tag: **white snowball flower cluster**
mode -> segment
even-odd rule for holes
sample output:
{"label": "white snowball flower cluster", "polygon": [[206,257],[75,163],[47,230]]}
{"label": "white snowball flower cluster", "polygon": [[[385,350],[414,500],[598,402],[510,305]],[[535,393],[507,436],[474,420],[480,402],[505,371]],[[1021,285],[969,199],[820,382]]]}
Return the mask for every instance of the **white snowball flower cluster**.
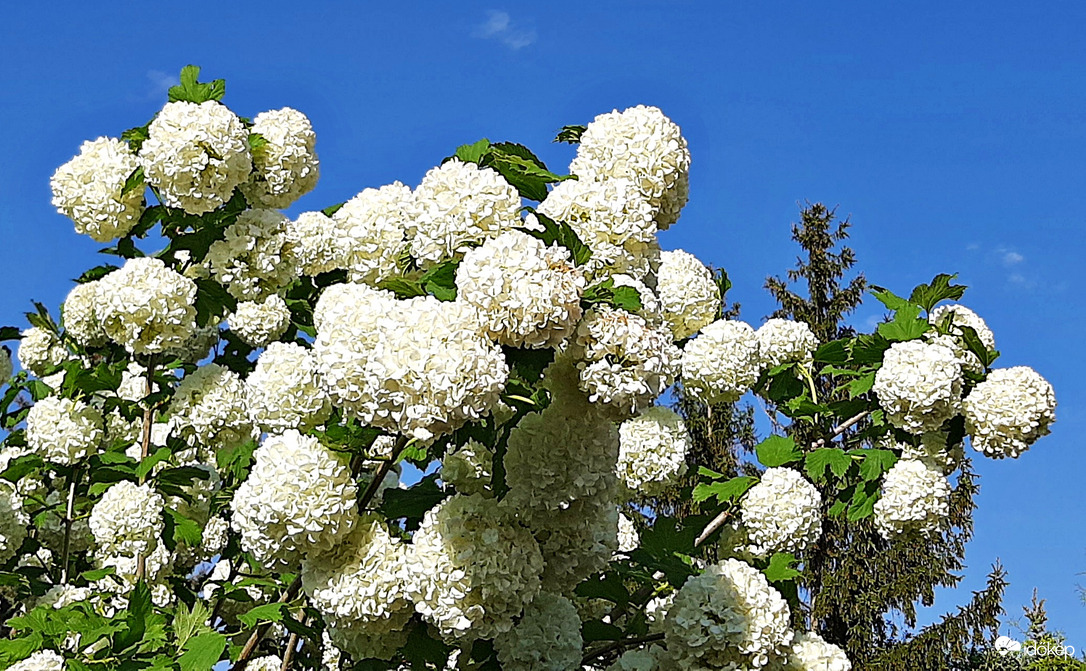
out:
{"label": "white snowball flower cluster", "polygon": [[660,251],[656,236],[656,225],[653,220],[654,210],[639,191],[635,183],[621,178],[602,182],[575,180],[563,181],[556,186],[538,208],[539,213],[570,226],[585,245],[591,249],[592,254],[584,268],[589,277],[598,278],[617,273],[624,273],[643,281],[659,264]]}
{"label": "white snowball flower cluster", "polygon": [[457,299],[478,309],[481,321],[489,337],[505,345],[531,348],[554,347],[563,341],[573,330],[582,314],[580,300],[585,284],[582,271],[572,266],[568,249],[557,245],[547,246],[540,240],[520,231],[507,231],[465,254],[456,274]]}
{"label": "white snowball flower cluster", "polygon": [[252,174],[247,182],[240,186],[249,203],[255,206],[280,209],[285,208],[315,187],[319,177],[319,163],[315,150],[316,136],[307,115],[288,107],[277,110],[261,112],[254,118],[250,133],[259,135],[265,141],[252,149]]}
{"label": "white snowball flower cluster", "polygon": [[637,184],[642,194],[656,211],[655,219],[662,231],[678,220],[682,208],[688,201],[690,152],[678,126],[655,107],[640,105],[625,110],[599,115],[587,127],[581,136],[576,158],[570,164],[570,171],[582,179],[596,181],[628,179]]}
{"label": "white snowball flower cluster", "polygon": [[760,343],[754,329],[744,322],[729,320],[719,320],[702,329],[698,337],[687,343],[682,353],[681,372],[684,388],[696,398],[706,403],[735,402],[754,385],[761,371]]}
{"label": "white snowball flower cluster", "polygon": [[656,291],[659,298],[662,315],[669,325],[676,340],[685,339],[716,320],[721,303],[720,291],[710,270],[694,256],[682,250],[662,252],[657,277]]}
{"label": "white snowball flower cluster", "polygon": [[408,236],[412,256],[424,267],[465,252],[471,247],[521,224],[518,214],[522,201],[517,191],[497,171],[453,159],[429,171],[415,191],[414,215],[408,222]]}
{"label": "white snowball flower cluster", "polygon": [[330,551],[311,555],[302,564],[302,585],[311,602],[323,615],[331,630],[332,641],[357,659],[376,658],[389,659],[406,640],[408,630],[406,626],[415,610],[407,592],[407,583],[410,577],[406,547],[389,533],[380,517],[369,515],[361,518],[350,535]]}
{"label": "white snowball flower cluster", "polygon": [[457,492],[468,495],[478,493],[484,494],[490,491],[493,471],[493,453],[489,448],[475,440],[469,440],[468,442],[447,453],[442,461],[441,478],[444,482],[454,487]]}
{"label": "white snowball flower cluster", "polygon": [[30,523],[30,519],[23,509],[22,499],[14,489],[6,483],[0,485],[0,564],[6,564],[19,550],[28,533],[27,528]]}
{"label": "white snowball flower cluster", "polygon": [[76,285],[69,293],[63,304],[62,311],[64,328],[65,332],[81,345],[89,347],[102,345],[108,340],[99,322],[96,310],[98,282],[93,281]]}
{"label": "white snowball flower cluster", "polygon": [[232,504],[232,528],[241,534],[242,547],[265,565],[289,565],[308,555],[326,553],[353,528],[357,518],[355,498],[357,491],[348,468],[314,438],[290,429],[282,435],[269,437],[254,453],[255,461],[247,480],[236,490]]}
{"label": "white snowball flower cluster", "polygon": [[332,217],[339,235],[339,265],[348,271],[350,281],[376,285],[379,281],[398,275],[398,264],[408,245],[406,234],[413,215],[415,198],[410,188],[399,182],[376,188],[367,188],[346,202]]}
{"label": "white snowball flower cluster", "polygon": [[665,621],[665,641],[678,669],[762,669],[783,658],[793,638],[788,605],[778,592],[770,586],[762,573],[748,564],[735,559],[728,559],[720,563],[709,566],[702,574],[689,578],[679,591]]}
{"label": "white snowball flower cluster", "polygon": [[952,350],[942,345],[914,340],[895,343],[885,352],[882,366],[876,373],[873,389],[889,421],[895,426],[911,433],[939,430],[943,423],[960,413],[961,404],[962,372],[957,358]]}
{"label": "white snowball flower cluster", "polygon": [[429,622],[436,626],[441,636],[448,641],[460,639],[489,638],[513,628],[513,621],[538,594],[543,565],[539,547],[528,530],[516,521],[512,510],[497,501],[478,494],[467,496],[457,494],[427,512],[413,539],[412,579],[409,588],[417,611]]}
{"label": "white snowball flower cluster", "polygon": [[135,558],[141,554],[146,555],[156,549],[164,527],[163,513],[164,499],[150,484],[138,485],[129,481],[121,481],[108,488],[92,509],[89,518],[89,525],[100,552],[109,555],[115,555]]}
{"label": "white snowball flower cluster", "polygon": [[64,671],[65,667],[64,658],[52,650],[42,650],[34,653],[25,659],[11,666],[8,671]]}
{"label": "white snowball flower cluster", "polygon": [[625,651],[606,671],[669,671],[674,668],[674,663],[664,647],[659,645],[652,645],[645,649],[633,649]]}
{"label": "white snowball flower cluster", "polygon": [[567,671],[579,668],[583,643],[580,620],[576,608],[570,600],[563,596],[542,592],[525,609],[523,616],[512,629],[497,636],[494,641],[494,648],[503,669],[510,671]]}
{"label": "white snowball flower cluster", "polygon": [[845,653],[840,647],[827,642],[814,632],[808,633],[797,633],[788,658],[787,671],[851,671],[852,666]]}
{"label": "white snowball flower cluster", "polygon": [[778,552],[801,553],[815,543],[821,535],[821,496],[818,490],[797,471],[789,468],[768,468],[758,483],[749,489],[743,497],[740,506],[741,517],[751,543],[747,549],[756,556],[768,556]]}
{"label": "white snowball flower cluster", "polygon": [[274,433],[293,428],[305,431],[320,425],[327,419],[331,412],[331,405],[317,378],[315,359],[310,352],[298,344],[273,342],[259,356],[255,368],[245,381],[248,411],[252,420],[262,432]]}
{"label": "white snowball flower cluster", "polygon": [[213,278],[222,284],[232,296],[243,301],[259,301],[289,284],[296,277],[296,270],[287,245],[287,218],[279,212],[267,209],[250,209],[239,214],[236,220],[226,228],[221,239],[217,240],[210,245],[204,263]]}
{"label": "white snowball flower cluster", "polygon": [[684,422],[678,414],[664,406],[653,406],[631,419],[625,421],[619,426],[620,450],[617,465],[617,475],[629,491],[647,496],[657,495],[674,483],[686,472],[686,456],[691,447],[691,441]]}
{"label": "white snowball flower cluster", "polygon": [[228,318],[229,327],[244,342],[254,347],[264,347],[285,333],[291,323],[291,313],[284,299],[276,294],[272,294],[262,301],[248,301],[238,303],[237,309]]}
{"label": "white snowball flower cluster", "polygon": [[881,498],[874,505],[874,523],[881,535],[888,540],[908,532],[928,536],[937,534],[949,512],[950,487],[943,473],[918,460],[901,459],[884,475]]}
{"label": "white snowball flower cluster", "polygon": [[122,268],[110,273],[99,280],[95,310],[102,328],[110,339],[137,355],[154,354],[185,346],[196,331],[196,311],[194,307],[197,289],[193,281],[167,268],[161,260],[148,257],[128,259]]}
{"label": "white snowball flower cluster", "polygon": [[602,492],[594,496],[575,500],[562,509],[554,511],[525,511],[533,535],[537,539],[544,563],[544,570],[541,577],[544,590],[559,593],[569,593],[582,580],[604,569],[618,548],[618,512],[612,492]]}
{"label": "white snowball flower cluster", "polygon": [[202,533],[201,548],[205,559],[212,557],[217,554],[221,553],[228,543],[230,523],[225,518],[215,516],[209,519],[205,525]]}
{"label": "white snowball flower cluster", "polygon": [[265,655],[251,660],[246,666],[247,671],[279,671],[282,667],[282,659],[276,655]]}
{"label": "white snowball flower cluster", "polygon": [[18,356],[19,362],[23,369],[38,377],[42,377],[49,368],[62,364],[72,356],[57,337],[49,331],[38,327],[32,327],[22,331],[18,349]]}
{"label": "white snowball flower cluster", "polygon": [[603,304],[588,311],[576,329],[574,351],[579,361],[580,385],[592,402],[610,406],[620,413],[633,414],[650,403],[672,384],[678,372],[681,352],[673,343],[671,333],[665,327],[649,324],[643,318]]}
{"label": "white snowball flower cluster", "polygon": [[65,465],[73,464],[97,451],[104,438],[104,419],[98,410],[82,401],[51,396],[41,400],[32,407],[27,416],[27,442],[30,449],[41,456],[45,461]]}
{"label": "white snowball flower cluster", "polygon": [[189,214],[199,215],[215,209],[230,199],[235,188],[248,179],[252,166],[247,131],[239,118],[226,107],[215,101],[199,103],[179,101],[168,103],[148,126],[148,139],[140,146],[139,159],[149,184],[157,189],[166,205],[182,209]]}
{"label": "white snowball flower cluster", "polygon": [[573,500],[593,495],[611,488],[615,480],[614,470],[619,450],[618,434],[613,423],[601,418],[586,404],[578,404],[571,408],[561,402],[553,402],[542,411],[525,416],[510,432],[504,461],[510,501],[517,505],[544,510],[557,510]]}
{"label": "white snowball flower cluster", "polygon": [[169,407],[171,430],[190,445],[209,448],[215,446],[231,447],[251,439],[255,434],[253,423],[250,419],[245,385],[238,375],[229,369],[212,363],[201,367],[183,379],[177,388]]}
{"label": "white snowball flower cluster", "polygon": [[626,515],[620,512],[618,515],[618,531],[617,536],[618,544],[617,551],[621,554],[627,554],[637,549],[640,545],[640,537],[635,525]]}
{"label": "white snowball flower cluster", "polygon": [[59,212],[74,221],[76,233],[88,235],[97,242],[103,243],[125,236],[138,222],[142,214],[144,201],[144,188],[136,188],[125,193],[124,185],[140,164],[126,142],[112,138],[101,137],[93,141],[83,142],[78,155],[57,169],[51,178],[52,202]]}
{"label": "white snowball flower cluster", "polygon": [[338,226],[332,218],[319,211],[304,212],[286,225],[286,242],[289,261],[299,273],[308,276],[313,276],[338,269],[341,264],[343,244]]}
{"label": "white snowball flower cluster", "polygon": [[963,402],[966,430],[970,436],[974,449],[994,458],[1017,457],[1029,448],[1036,440],[1050,432],[1049,426],[1055,421],[1056,400],[1052,386],[1032,368],[1020,366],[992,371],[987,378],[973,389]]}
{"label": "white snowball flower cluster", "polygon": [[994,334],[983,319],[972,310],[964,306],[956,304],[941,305],[934,308],[929,315],[929,323],[936,325],[942,322],[945,318],[949,320],[950,328],[950,333],[960,337],[962,333],[962,327],[969,327],[974,329],[982,343],[988,351],[994,351],[996,347]]}
{"label": "white snowball flower cluster", "polygon": [[473,310],[459,303],[443,303],[429,296],[397,301],[389,292],[372,289],[364,285],[335,285],[323,291],[313,316],[318,333],[313,349],[320,377],[334,404],[353,414],[363,422],[396,433],[403,433],[425,441],[456,429],[464,423],[484,417],[497,402],[509,374],[501,348],[479,334],[479,326]]}
{"label": "white snowball flower cluster", "polygon": [[755,332],[758,338],[762,367],[767,370],[786,363],[807,363],[811,360],[820,343],[806,322],[774,318],[768,320]]}

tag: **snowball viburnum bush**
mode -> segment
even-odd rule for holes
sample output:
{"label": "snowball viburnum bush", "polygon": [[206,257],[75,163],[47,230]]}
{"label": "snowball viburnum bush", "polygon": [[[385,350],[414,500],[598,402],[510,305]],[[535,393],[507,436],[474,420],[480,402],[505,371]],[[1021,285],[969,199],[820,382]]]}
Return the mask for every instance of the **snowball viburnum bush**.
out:
{"label": "snowball viburnum bush", "polygon": [[[320,172],[315,130],[306,115],[289,107],[248,116],[225,106],[223,81],[201,82],[190,65],[153,121],[88,143],[52,176],[53,206],[122,260],[88,270],[69,292],[57,321],[40,305],[25,328],[0,327],[0,340],[18,340],[18,373],[7,345],[1,351],[0,463],[0,669],[167,668],[459,668],[537,671],[719,669],[850,669],[838,640],[804,621],[801,582],[828,515],[870,518],[889,544],[946,530],[950,489],[966,440],[987,457],[1018,457],[1049,431],[1056,413],[1053,388],[1030,368],[993,369],[995,339],[985,322],[958,301],[963,290],[941,277],[905,298],[875,292],[895,315],[875,332],[820,342],[808,324],[772,318],[757,331],[724,308],[728,282],[689,252],[662,250],[658,233],[676,223],[689,194],[690,151],[678,125],[655,107],[639,106],[564,128],[558,139],[578,145],[567,175],[553,173],[524,145],[484,140],[462,146],[413,186],[396,181],[289,218],[281,212],[313,191]],[[759,395],[775,423],[795,422],[817,437],[808,446],[777,434],[754,446],[756,460],[708,469],[704,454],[719,448],[705,421],[749,392]],[[678,514],[693,484],[693,499],[716,519]]]}

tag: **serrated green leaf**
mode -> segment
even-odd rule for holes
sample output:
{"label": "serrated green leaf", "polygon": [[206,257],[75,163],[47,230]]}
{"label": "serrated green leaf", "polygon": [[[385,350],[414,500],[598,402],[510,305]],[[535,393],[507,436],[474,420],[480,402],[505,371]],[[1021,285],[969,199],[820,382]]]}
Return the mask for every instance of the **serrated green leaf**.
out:
{"label": "serrated green leaf", "polygon": [[416,282],[402,278],[388,278],[378,283],[378,288],[385,289],[393,292],[398,298],[405,299],[426,295],[426,291]]}
{"label": "serrated green leaf", "polygon": [[284,616],[283,608],[285,604],[277,602],[276,603],[266,604],[256,606],[237,618],[248,627],[254,627],[261,622],[281,622]]}
{"label": "serrated green leaf", "polygon": [[799,461],[803,456],[792,438],[783,436],[770,436],[756,446],[755,451],[759,462],[768,468],[778,467]]}
{"label": "serrated green leaf", "polygon": [[488,139],[484,138],[472,144],[464,144],[456,149],[455,156],[464,162],[473,163],[478,164],[487,153],[491,145]]}
{"label": "serrated green leaf", "polygon": [[844,477],[852,463],[851,457],[839,448],[822,447],[805,455],[804,468],[809,477],[816,483],[823,483],[826,479],[826,469],[829,468],[832,473],[839,478]]}
{"label": "serrated green leaf", "polygon": [[794,566],[797,562],[795,556],[790,553],[775,553],[770,559],[769,563],[762,571],[766,578],[771,583],[775,583],[793,580],[801,575],[801,572],[795,569]]}
{"label": "serrated green leaf", "polygon": [[[81,274],[82,275],[74,281],[81,284],[98,280],[104,277],[110,273],[118,269],[118,266],[110,264],[104,264],[88,270]],[[1,341],[5,338],[0,338]]]}
{"label": "serrated green leaf", "polygon": [[214,632],[199,635],[189,640],[184,644],[183,652],[177,661],[181,671],[206,671],[214,667],[221,658],[227,644],[227,638],[222,634]]}
{"label": "serrated green leaf", "polygon": [[897,311],[909,303],[909,301],[897,295],[885,288],[873,285],[871,293],[891,311]]}
{"label": "serrated green leaf", "polygon": [[578,144],[582,135],[588,127],[581,125],[567,125],[562,127],[555,137],[554,142],[559,143]]}
{"label": "serrated green leaf", "polygon": [[725,481],[716,481],[709,483],[700,483],[695,486],[692,496],[694,501],[700,503],[714,496],[722,505],[738,499],[759,480],[754,476],[739,476]]}
{"label": "serrated green leaf", "polygon": [[850,451],[850,454],[854,454],[863,456],[863,460],[860,465],[860,473],[862,478],[866,481],[876,481],[895,464],[898,459],[897,455],[893,451],[882,449],[861,449]]}
{"label": "serrated green leaf", "polygon": [[830,364],[842,364],[848,361],[847,340],[836,340],[819,345],[814,354],[814,361],[817,363]]}
{"label": "serrated green leaf", "polygon": [[915,339],[920,337],[931,328],[927,320],[919,317],[921,306],[911,303],[907,303],[896,312],[893,322],[879,324],[876,331],[889,341],[906,341]]}
{"label": "serrated green leaf", "polygon": [[197,80],[201,69],[197,66],[187,65],[180,71],[180,84],[172,87],[168,91],[169,102],[185,101],[199,104],[211,100],[221,100],[225,92],[225,81],[220,78],[209,83],[202,83]]}
{"label": "serrated green leaf", "polygon": [[917,286],[913,291],[909,300],[923,308],[927,312],[931,312],[935,305],[944,300],[960,300],[968,287],[961,285],[950,285],[951,280],[956,279],[958,274],[938,274],[930,283]]}
{"label": "serrated green leaf", "polygon": [[725,475],[712,470],[704,466],[698,466],[698,474],[704,477],[707,477],[713,479],[723,479]]}
{"label": "serrated green leaf", "polygon": [[857,487],[851,501],[848,505],[848,519],[851,521],[857,521],[866,518],[873,514],[874,505],[879,500],[879,489],[877,483],[872,482],[868,482],[862,487]]}
{"label": "serrated green leaf", "polygon": [[[163,532],[164,538],[171,539],[175,548],[181,542],[191,548],[198,548],[202,540],[202,531],[199,524],[171,508],[165,508],[166,516],[164,517],[165,527]],[[169,547],[170,543],[166,543],[169,550],[175,549]]]}
{"label": "serrated green leaf", "polygon": [[871,372],[849,382],[847,386],[849,397],[852,398],[865,394],[871,390],[873,386],[875,378],[875,373]]}

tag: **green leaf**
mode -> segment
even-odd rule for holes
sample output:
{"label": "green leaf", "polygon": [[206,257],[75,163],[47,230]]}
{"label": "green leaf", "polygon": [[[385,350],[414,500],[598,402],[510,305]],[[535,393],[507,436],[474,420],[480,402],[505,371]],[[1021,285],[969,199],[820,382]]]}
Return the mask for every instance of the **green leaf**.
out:
{"label": "green leaf", "polygon": [[610,571],[603,574],[588,578],[577,585],[575,591],[576,595],[586,598],[601,598],[620,605],[625,605],[629,600],[630,596],[629,591],[618,573]]}
{"label": "green leaf", "polygon": [[900,297],[885,288],[873,285],[871,293],[890,310],[897,311],[909,303],[906,299]]}
{"label": "green leaf", "polygon": [[36,631],[27,636],[13,639],[0,639],[0,667],[7,668],[24,659],[40,649],[44,642],[43,636]]}
{"label": "green leaf", "polygon": [[458,147],[454,156],[464,162],[479,164],[485,154],[486,155],[491,145],[488,139],[484,138],[472,144],[465,144]]}
{"label": "green leaf", "polygon": [[410,664],[412,669],[444,668],[452,648],[439,640],[430,636],[427,626],[416,626],[411,630],[406,643],[402,649],[404,656]]}
{"label": "green leaf", "polygon": [[827,468],[838,478],[844,477],[852,463],[851,457],[839,448],[822,447],[809,453],[805,456],[804,468],[809,477],[816,483],[823,483],[826,479],[825,473]]}
{"label": "green leaf", "polygon": [[573,263],[578,266],[582,265],[588,261],[592,255],[591,249],[583,243],[575,231],[567,224],[563,222],[558,222],[540,213],[533,211],[532,213],[540,224],[544,227],[544,231],[540,231],[526,228],[520,230],[541,240],[547,245],[557,244],[567,248],[570,252]]}
{"label": "green leaf", "polygon": [[870,391],[873,386],[875,378],[875,373],[871,372],[849,382],[847,386],[850,398],[854,398]]}
{"label": "green leaf", "polygon": [[898,458],[896,454],[892,451],[883,449],[858,449],[856,450],[851,450],[849,454],[860,455],[864,458],[860,465],[860,473],[862,478],[866,481],[876,481],[897,462]]}
{"label": "green leaf", "polygon": [[180,84],[172,87],[168,90],[169,102],[185,101],[199,104],[209,100],[221,100],[225,92],[225,81],[220,78],[209,83],[199,83],[198,78],[200,67],[192,65],[187,65],[180,72]]}
{"label": "green leaf", "polygon": [[[75,282],[82,284],[98,280],[104,277],[110,273],[118,269],[118,265],[104,264],[95,267],[84,272]],[[5,339],[0,337],[0,340]]]}
{"label": "green leaf", "polygon": [[123,199],[135,192],[143,192],[145,188],[145,176],[142,166],[137,168],[128,176],[122,189],[121,198]]}
{"label": "green leaf", "polygon": [[199,524],[171,508],[164,508],[167,514],[164,518],[165,523],[163,535],[167,542],[167,549],[174,550],[180,542],[191,548],[198,548],[202,540],[202,531]]}
{"label": "green leaf", "polygon": [[133,153],[138,153],[142,145],[149,137],[149,125],[145,124],[144,126],[133,128],[126,130],[121,133],[121,139],[127,143]]}
{"label": "green leaf", "polygon": [[346,203],[346,201],[327,207],[320,211],[326,216],[331,217],[343,207]]}
{"label": "green leaf", "polygon": [[857,487],[851,501],[848,505],[848,520],[855,521],[866,518],[873,514],[874,505],[879,500],[879,488],[877,482],[868,482],[862,487]]}
{"label": "green leaf", "polygon": [[559,143],[578,144],[582,135],[587,128],[585,125],[564,125],[555,137],[554,142]]}
{"label": "green leaf", "polygon": [[704,466],[698,466],[698,473],[700,476],[707,477],[713,479],[721,479],[725,478],[725,475],[712,470]]}
{"label": "green leaf", "polygon": [[378,283],[378,288],[385,289],[393,292],[398,298],[405,299],[426,295],[426,291],[416,282],[403,278],[397,278],[396,277],[386,279]]}
{"label": "green leaf", "polygon": [[968,287],[961,285],[950,285],[951,280],[957,278],[957,274],[938,274],[930,283],[917,286],[913,291],[910,297],[910,301],[920,306],[927,312],[931,312],[935,305],[944,300],[960,300]]}
{"label": "green leaf", "polygon": [[711,497],[715,497],[722,505],[738,499],[757,482],[758,478],[751,476],[739,476],[725,481],[717,481],[709,483],[700,483],[695,486],[692,496],[694,501],[699,503]]}
{"label": "green leaf", "polygon": [[756,446],[755,450],[759,462],[769,468],[777,467],[796,462],[802,459],[802,454],[792,438],[781,436],[770,436]]}
{"label": "green leaf", "polygon": [[988,351],[985,345],[973,327],[961,325],[957,327],[961,332],[961,337],[968,350],[975,354],[981,362],[987,368],[989,369],[999,355],[999,351]]}
{"label": "green leaf", "polygon": [[206,671],[214,667],[221,658],[227,644],[227,638],[222,634],[213,632],[199,635],[185,642],[181,656],[176,660],[182,671]]}
{"label": "green leaf", "polygon": [[129,597],[128,607],[125,614],[125,628],[118,631],[114,639],[114,651],[119,652],[124,651],[142,641],[147,630],[148,616],[153,613],[153,605],[150,590],[146,583],[141,581],[136,584]]}
{"label": "green leaf", "polygon": [[621,640],[624,637],[622,629],[614,625],[595,620],[588,620],[583,623],[582,628],[582,637],[584,642],[605,641]]}
{"label": "green leaf", "polygon": [[248,627],[254,627],[261,622],[282,622],[284,615],[283,611],[285,604],[276,601],[276,603],[266,604],[256,606],[238,617],[238,620]]}
{"label": "green leaf", "polygon": [[156,465],[169,459],[172,453],[168,448],[163,447],[158,449],[152,454],[141,460],[135,471],[138,478],[143,479],[147,476]]}
{"label": "green leaf", "polygon": [[818,363],[831,364],[842,364],[848,361],[847,340],[836,340],[819,345],[814,354],[814,361]]}
{"label": "green leaf", "polygon": [[460,261],[448,260],[433,267],[424,273],[419,279],[419,284],[430,294],[442,301],[454,301],[457,293],[456,282],[456,273]]}
{"label": "green leaf", "polygon": [[543,201],[548,195],[547,184],[568,179],[572,176],[563,176],[550,172],[542,161],[525,146],[514,143],[504,142],[491,145],[488,151],[481,160],[480,165],[491,168],[503,175],[507,181],[517,189],[521,196],[530,200]]}
{"label": "green leaf", "polygon": [[849,347],[852,362],[859,365],[872,364],[881,364],[885,351],[890,347],[890,342],[884,337],[877,333],[873,334],[861,334],[854,339]]}
{"label": "green leaf", "polygon": [[237,310],[237,300],[218,282],[212,279],[204,278],[198,278],[194,280],[197,286],[197,294],[195,304],[197,315],[197,324],[202,327],[220,322],[227,314]]}
{"label": "green leaf", "polygon": [[97,569],[85,571],[80,574],[80,578],[88,582],[95,582],[103,579],[115,573],[115,567],[106,567],[108,568]]}
{"label": "green leaf", "polygon": [[255,153],[267,145],[268,143],[267,139],[262,135],[251,131],[248,136],[248,144],[252,153]]}
{"label": "green leaf", "polygon": [[789,581],[801,576],[801,572],[795,569],[794,566],[797,562],[795,556],[790,553],[775,553],[770,559],[769,564],[762,571],[766,578],[771,583],[775,583]]}
{"label": "green leaf", "polygon": [[877,328],[878,333],[889,341],[909,341],[920,337],[931,327],[927,320],[919,317],[921,307],[912,303],[907,303],[896,312],[893,322],[879,324]]}
{"label": "green leaf", "polygon": [[432,474],[425,477],[413,486],[406,489],[390,489],[385,491],[381,500],[380,509],[383,514],[390,519],[396,519],[405,518],[407,530],[413,530],[417,528],[426,512],[445,499],[449,495],[437,484],[438,474]]}

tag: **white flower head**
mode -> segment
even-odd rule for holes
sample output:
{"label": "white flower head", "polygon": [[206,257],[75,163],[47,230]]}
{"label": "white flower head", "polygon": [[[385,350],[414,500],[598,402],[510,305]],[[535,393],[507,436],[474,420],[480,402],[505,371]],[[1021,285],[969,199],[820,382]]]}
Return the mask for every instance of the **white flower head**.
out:
{"label": "white flower head", "polygon": [[743,524],[752,543],[747,549],[756,556],[767,556],[777,552],[802,553],[817,541],[821,534],[821,496],[818,490],[797,471],[789,468],[768,468],[759,482],[746,492],[741,501],[740,510]]}
{"label": "white flower head", "polygon": [[126,235],[138,222],[142,214],[144,202],[144,188],[124,189],[126,182],[139,166],[139,162],[125,142],[113,138],[101,137],[82,144],[79,154],[56,170],[51,179],[52,203],[60,213],[72,219],[77,233],[88,235],[97,242],[104,243]]}
{"label": "white flower head", "polygon": [[760,343],[754,329],[744,322],[728,320],[719,320],[700,330],[700,334],[684,346],[681,364],[683,387],[696,398],[706,403],[735,402],[754,385],[761,371]]}
{"label": "white flower head", "polygon": [[908,432],[919,433],[938,430],[944,422],[959,414],[961,407],[962,372],[960,363],[952,350],[942,345],[921,340],[894,343],[885,353],[882,366],[876,373],[873,389],[890,423]]}
{"label": "white flower head", "polygon": [[566,670],[579,668],[583,644],[580,621],[576,608],[570,600],[563,596],[542,592],[525,609],[523,616],[512,629],[497,636],[494,641],[494,648],[504,670]]}
{"label": "white flower head", "polygon": [[985,380],[977,385],[964,400],[963,407],[966,423],[966,432],[970,435],[974,449],[994,458],[1017,457],[1025,451],[1037,440],[1050,432],[1049,426],[1055,421],[1056,398],[1051,384],[1029,366],[993,370]]}
{"label": "white flower head", "polygon": [[339,264],[348,271],[350,281],[375,285],[382,280],[399,275],[399,263],[408,246],[406,235],[413,215],[415,198],[410,188],[398,182],[375,189],[367,188],[349,200],[331,216],[339,234]]}
{"label": "white flower head", "polygon": [[22,331],[18,349],[18,357],[21,367],[35,376],[42,377],[50,367],[61,365],[72,357],[67,349],[55,335],[49,331],[38,327],[32,327]]}
{"label": "white flower head", "polygon": [[121,481],[110,487],[92,509],[89,520],[89,526],[101,555],[121,555],[134,558],[141,554],[147,555],[157,548],[164,526],[163,513],[164,499],[150,484],[138,485],[129,481]]}
{"label": "white flower head", "polygon": [[663,316],[677,340],[685,339],[716,320],[721,303],[720,291],[710,270],[694,256],[682,250],[661,252],[656,288]]}
{"label": "white flower head", "polygon": [[51,396],[41,400],[32,407],[27,416],[27,442],[30,450],[38,454],[46,461],[69,466],[97,452],[104,438],[104,419],[98,410],[82,401]]}
{"label": "white flower head", "polygon": [[250,133],[258,135],[265,141],[252,149],[252,173],[248,181],[240,186],[249,203],[263,207],[280,209],[288,207],[301,196],[311,191],[315,187],[319,177],[319,162],[315,151],[316,137],[309,119],[303,113],[288,107],[277,110],[261,112],[254,118]]}
{"label": "white flower head", "polygon": [[16,492],[14,488],[5,483],[0,486],[0,564],[5,564],[17,554],[28,533],[30,518],[23,509],[22,497]]}
{"label": "white flower head", "polygon": [[251,439],[255,436],[255,429],[249,415],[245,385],[236,373],[218,364],[211,363],[201,367],[183,379],[177,388],[170,405],[171,429],[192,446],[216,446],[231,447]]}
{"label": "white flower head", "polygon": [[686,456],[691,447],[691,441],[684,422],[676,412],[662,406],[652,406],[633,418],[625,421],[619,426],[620,450],[617,466],[617,474],[628,490],[646,496],[652,496],[662,492],[677,481],[686,471]]}
{"label": "white flower head", "polygon": [[107,337],[100,324],[96,312],[98,281],[93,281],[76,285],[69,293],[63,304],[62,310],[64,330],[69,335],[78,343],[88,347],[99,346],[107,342]]}
{"label": "white flower head", "polygon": [[248,178],[253,166],[248,141],[248,132],[238,117],[226,107],[215,101],[197,103],[179,101],[168,103],[148,126],[148,139],[142,143],[139,153],[139,160],[144,169],[147,182],[158,190],[166,205],[182,209],[189,214],[199,215],[216,209],[230,199],[235,188]]}
{"label": "white flower head", "polygon": [[901,459],[884,475],[881,498],[874,505],[874,524],[884,538],[891,540],[903,534],[917,534],[923,536],[932,536],[938,534],[949,512],[950,486],[942,472],[918,460]]}
{"label": "white flower head", "polygon": [[851,671],[852,666],[845,653],[840,647],[827,642],[814,632],[807,633],[797,633],[789,656],[786,671]]}
{"label": "white flower head", "polygon": [[95,311],[102,327],[108,337],[135,354],[155,354],[184,346],[197,330],[195,302],[197,287],[193,281],[167,268],[161,260],[149,257],[128,259],[124,266],[99,280]]}
{"label": "white flower head", "polygon": [[51,650],[46,649],[34,653],[25,659],[9,667],[8,671],[64,671],[66,667],[62,656]]}
{"label": "white flower head", "polygon": [[256,367],[245,381],[248,409],[252,419],[262,432],[276,433],[289,429],[308,430],[324,423],[332,409],[327,396],[318,383],[315,360],[310,352],[298,344],[274,342],[270,344],[259,356]]}
{"label": "white flower head", "polygon": [[247,301],[238,303],[237,310],[227,318],[230,329],[244,342],[254,347],[264,347],[285,333],[291,323],[291,313],[284,299],[276,294],[272,294],[262,301]]}
{"label": "white flower head", "polygon": [[767,370],[786,363],[801,363],[806,364],[812,360],[815,351],[819,345],[818,340],[806,322],[774,318],[769,320],[757,330],[762,367]]}
{"label": "white flower head", "polygon": [[231,295],[241,301],[258,301],[290,284],[296,278],[296,269],[287,244],[287,219],[282,213],[268,209],[251,209],[243,211],[225,230],[222,238],[211,243],[204,263],[212,277],[224,286]]}

